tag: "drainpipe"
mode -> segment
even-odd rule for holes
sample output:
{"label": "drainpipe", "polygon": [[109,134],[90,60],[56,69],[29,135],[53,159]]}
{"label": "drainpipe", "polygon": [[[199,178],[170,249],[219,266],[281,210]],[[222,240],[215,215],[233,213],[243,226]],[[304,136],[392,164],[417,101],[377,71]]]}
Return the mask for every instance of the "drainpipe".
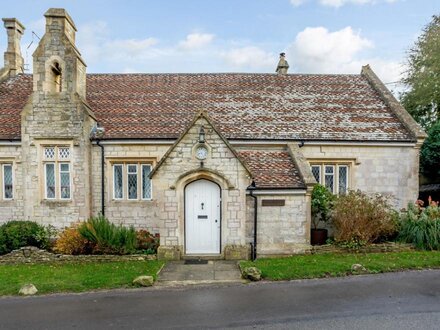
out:
{"label": "drainpipe", "polygon": [[100,140],[97,140],[97,144],[101,149],[101,212],[102,216],[105,216],[105,191],[104,193],[105,186],[104,167],[104,146],[100,144]]}
{"label": "drainpipe", "polygon": [[257,198],[253,193],[253,192],[256,188],[255,182],[253,180],[250,186],[248,186],[247,190],[249,191],[250,195],[254,200],[254,234],[253,243],[251,243],[252,250],[251,251],[251,258],[253,262],[257,257],[257,219],[258,203]]}

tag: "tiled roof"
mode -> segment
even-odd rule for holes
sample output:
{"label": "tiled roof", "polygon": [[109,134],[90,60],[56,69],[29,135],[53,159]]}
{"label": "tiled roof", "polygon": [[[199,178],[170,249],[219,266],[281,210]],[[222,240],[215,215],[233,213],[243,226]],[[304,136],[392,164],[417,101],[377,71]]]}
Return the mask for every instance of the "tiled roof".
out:
{"label": "tiled roof", "polygon": [[32,91],[32,76],[28,75],[23,75],[10,78],[0,84],[0,139],[21,139],[21,118],[20,114],[28,99]]}
{"label": "tiled roof", "polygon": [[284,151],[242,150],[241,150],[238,153],[240,157],[244,160],[251,170],[257,188],[282,188],[286,189],[297,188],[305,188],[305,185],[300,177],[298,172],[288,152]]}
{"label": "tiled roof", "polygon": [[[178,138],[197,111],[206,110],[221,132],[227,139],[282,139],[370,141],[414,141],[412,136],[362,75],[242,74],[88,74],[87,79],[87,100],[99,121],[106,129],[105,138]],[[20,112],[32,90],[32,75],[23,75],[0,83],[0,138],[20,138]]]}

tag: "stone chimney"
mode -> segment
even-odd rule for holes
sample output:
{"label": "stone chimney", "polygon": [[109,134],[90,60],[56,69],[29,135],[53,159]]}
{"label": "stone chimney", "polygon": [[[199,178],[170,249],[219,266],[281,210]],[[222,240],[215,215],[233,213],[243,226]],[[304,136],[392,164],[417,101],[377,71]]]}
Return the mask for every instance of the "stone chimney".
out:
{"label": "stone chimney", "polygon": [[4,26],[6,28],[8,39],[8,44],[6,52],[4,54],[4,70],[8,72],[10,77],[24,72],[24,61],[21,52],[20,41],[25,29],[25,27],[15,18],[3,18]]}
{"label": "stone chimney", "polygon": [[284,53],[280,53],[280,59],[278,65],[276,69],[276,73],[281,74],[287,74],[288,69],[289,67],[288,63],[285,58],[285,53],[283,52]]}

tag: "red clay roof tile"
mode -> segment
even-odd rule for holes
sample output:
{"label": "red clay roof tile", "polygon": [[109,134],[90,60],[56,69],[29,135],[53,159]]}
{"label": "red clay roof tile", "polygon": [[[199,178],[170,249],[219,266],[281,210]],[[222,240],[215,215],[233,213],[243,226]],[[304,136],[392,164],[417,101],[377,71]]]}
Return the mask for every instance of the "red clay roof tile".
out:
{"label": "red clay roof tile", "polygon": [[[227,139],[266,139],[372,141],[414,141],[413,137],[362,75],[244,74],[87,74],[87,100],[101,124],[106,128],[105,138],[143,138],[147,139],[168,138],[177,139],[197,111],[205,109]],[[20,113],[32,91],[32,75],[21,75],[0,83],[0,139],[20,139]]]}
{"label": "red clay roof tile", "polygon": [[249,167],[254,177],[254,180],[257,188],[282,188],[286,189],[299,188],[306,188],[304,183],[299,174],[288,152],[284,151],[245,150],[240,150],[238,153],[240,157],[244,160]]}

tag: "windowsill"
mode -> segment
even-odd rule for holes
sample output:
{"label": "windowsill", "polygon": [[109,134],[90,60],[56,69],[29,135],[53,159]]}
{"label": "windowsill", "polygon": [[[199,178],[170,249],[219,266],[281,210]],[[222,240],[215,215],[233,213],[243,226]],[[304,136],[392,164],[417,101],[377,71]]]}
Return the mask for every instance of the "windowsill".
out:
{"label": "windowsill", "polygon": [[12,203],[16,201],[15,199],[0,199],[0,203]]}
{"label": "windowsill", "polygon": [[147,199],[137,200],[119,199],[113,199],[108,202],[121,203],[138,203],[153,202],[156,200],[152,199]]}
{"label": "windowsill", "polygon": [[41,202],[42,204],[53,205],[53,206],[64,205],[71,203],[73,201],[70,199],[66,200],[54,199],[53,200],[49,199],[43,199]]}

